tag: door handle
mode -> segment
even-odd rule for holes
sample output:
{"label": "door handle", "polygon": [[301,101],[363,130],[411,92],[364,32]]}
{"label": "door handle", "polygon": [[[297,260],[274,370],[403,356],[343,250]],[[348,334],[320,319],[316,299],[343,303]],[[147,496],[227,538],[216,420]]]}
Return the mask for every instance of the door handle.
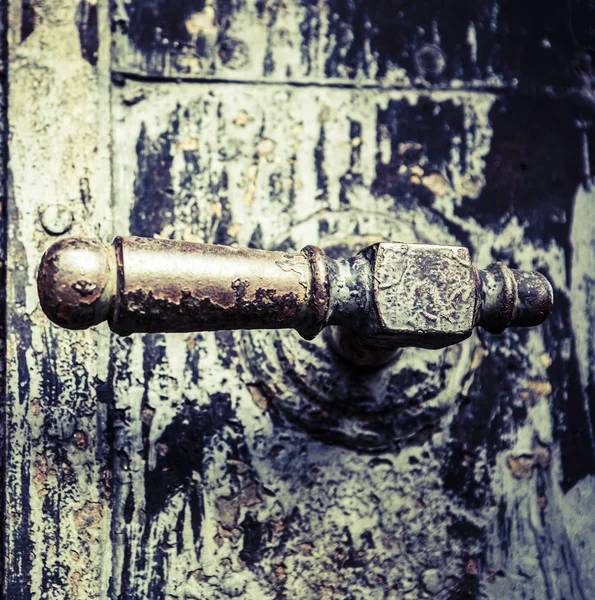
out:
{"label": "door handle", "polygon": [[385,351],[407,346],[439,349],[459,342],[469,337],[477,325],[492,333],[500,333],[509,327],[527,327],[541,324],[552,311],[553,291],[547,279],[541,273],[511,269],[497,262],[480,271],[471,264],[469,249],[457,246],[396,243],[376,243],[347,260],[334,260],[312,245],[294,253],[134,237],[117,237],[110,247],[94,239],[68,238],[58,241],[44,253],[38,273],[38,290],[42,309],[51,321],[68,329],[83,329],[107,321],[113,331],[121,335],[142,332],[183,332],[243,329],[294,328],[306,339],[313,339],[324,327],[337,326],[361,347]]}

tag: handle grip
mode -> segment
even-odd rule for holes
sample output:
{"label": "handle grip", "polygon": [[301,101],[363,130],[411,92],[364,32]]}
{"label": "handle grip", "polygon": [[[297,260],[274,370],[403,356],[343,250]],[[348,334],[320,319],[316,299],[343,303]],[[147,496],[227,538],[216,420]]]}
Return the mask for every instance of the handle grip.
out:
{"label": "handle grip", "polygon": [[470,335],[476,325],[496,334],[511,326],[536,326],[545,320],[552,310],[553,294],[550,284],[541,273],[513,270],[498,262],[483,270],[473,268],[467,248],[419,244],[383,243],[372,245],[347,261],[336,261],[325,256],[321,250],[310,245],[297,254],[138,237],[117,237],[109,247],[94,239],[66,238],[53,245],[44,253],[38,274],[38,288],[42,309],[55,324],[72,329],[84,329],[107,320],[111,329],[122,336],[137,332],[181,332],[263,328],[294,328],[306,339],[314,338],[326,325],[338,325],[351,330],[364,345],[387,348],[410,346],[439,348],[461,341]]}

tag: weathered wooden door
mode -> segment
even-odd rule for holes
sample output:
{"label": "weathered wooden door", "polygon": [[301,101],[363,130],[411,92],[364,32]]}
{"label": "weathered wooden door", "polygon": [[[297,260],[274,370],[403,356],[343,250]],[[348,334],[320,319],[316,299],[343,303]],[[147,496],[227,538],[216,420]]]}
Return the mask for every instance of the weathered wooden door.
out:
{"label": "weathered wooden door", "polygon": [[[595,12],[590,2],[314,0],[11,0],[2,21],[8,46],[8,131],[9,161],[6,176],[8,246],[3,560],[5,598],[216,599],[468,598],[585,600],[595,597],[594,275],[595,271],[595,201],[591,173],[595,98],[591,90]],[[61,235],[87,235],[109,241],[116,233],[272,248],[319,244],[337,255],[377,239],[465,244],[479,266],[497,260],[548,274],[556,290],[555,312],[543,327],[495,336],[480,332],[459,346],[439,351],[407,349],[395,363],[375,372],[354,372],[333,355],[321,339],[305,343],[294,331],[112,337],[106,327],[73,333],[51,325],[39,309],[34,278],[42,251]]]}

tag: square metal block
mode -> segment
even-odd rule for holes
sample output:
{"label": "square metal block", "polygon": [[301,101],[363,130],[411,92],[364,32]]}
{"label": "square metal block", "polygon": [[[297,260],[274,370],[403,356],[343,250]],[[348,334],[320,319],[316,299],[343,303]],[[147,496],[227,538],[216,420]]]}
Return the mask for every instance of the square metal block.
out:
{"label": "square metal block", "polygon": [[477,304],[477,290],[475,270],[472,266],[468,249],[462,247],[399,243],[379,243],[376,250],[373,285],[375,306],[381,327],[381,335],[394,337],[396,342],[411,346],[415,339],[418,345],[429,348],[440,348],[469,337],[473,329],[475,312]]}

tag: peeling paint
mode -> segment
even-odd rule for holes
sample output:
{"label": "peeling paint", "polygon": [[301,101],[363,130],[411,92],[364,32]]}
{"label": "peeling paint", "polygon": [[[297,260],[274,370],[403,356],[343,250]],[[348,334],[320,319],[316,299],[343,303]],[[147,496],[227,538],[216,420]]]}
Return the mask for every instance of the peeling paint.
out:
{"label": "peeling paint", "polygon": [[[75,19],[79,2],[36,2],[34,27],[21,20],[21,28],[29,27],[22,43],[18,35],[11,36],[9,52],[11,153],[9,166],[12,189],[8,212],[9,247],[11,267],[7,285],[9,334],[7,397],[11,408],[7,427],[6,514],[13,515],[5,530],[5,553],[11,560],[4,579],[4,594],[9,598],[60,598],[75,588],[81,598],[104,598],[102,569],[109,529],[109,508],[100,491],[103,487],[102,459],[105,445],[97,419],[96,377],[100,377],[108,359],[104,342],[93,333],[71,338],[40,317],[34,282],[37,263],[46,246],[65,231],[92,236],[104,234],[109,224],[109,201],[104,197],[109,188],[107,152],[98,122],[106,123],[101,115],[96,72],[81,54],[81,43]],[[68,217],[64,225],[59,214],[40,210],[41,205],[64,208]],[[77,529],[82,522],[92,524],[92,528]]]}
{"label": "peeling paint", "polygon": [[[95,66],[92,3],[48,0],[18,22],[11,60],[12,207],[9,222],[7,475],[7,597],[156,598],[465,598],[592,598],[593,539],[587,535],[595,469],[592,406],[592,192],[589,187],[592,133],[574,128],[585,110],[556,91],[580,83],[591,38],[587,3],[572,4],[569,21],[562,5],[530,15],[523,4],[484,1],[446,12],[440,3],[428,1],[387,8],[383,1],[209,2],[121,1],[114,4],[115,80],[109,117],[107,85],[108,31],[99,29]],[[385,238],[466,245],[479,267],[495,259],[548,274],[557,290],[556,312],[543,330],[511,331],[498,338],[484,332],[449,351],[408,350],[380,373],[365,376],[337,363],[322,338],[307,343],[290,332],[149,335],[109,340],[104,329],[72,334],[51,327],[39,312],[32,283],[39,256],[50,240],[32,198],[67,206],[72,213],[71,233],[106,238],[115,233],[290,250],[316,242],[338,257],[356,245]],[[113,199],[109,197],[109,135],[113,135]],[[107,9],[97,3],[98,26],[107,23]],[[391,439],[382,450],[369,450],[379,440]],[[543,85],[553,85],[556,93],[540,94]]]}

